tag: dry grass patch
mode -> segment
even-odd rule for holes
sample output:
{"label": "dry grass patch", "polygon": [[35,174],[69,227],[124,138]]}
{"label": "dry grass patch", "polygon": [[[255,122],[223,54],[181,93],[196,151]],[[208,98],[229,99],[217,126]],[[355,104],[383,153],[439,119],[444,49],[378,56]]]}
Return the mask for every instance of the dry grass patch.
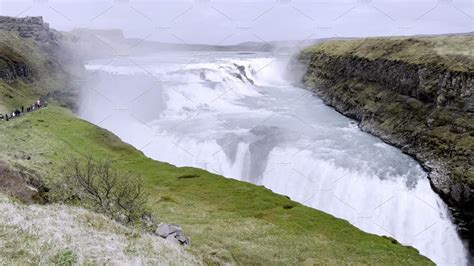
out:
{"label": "dry grass patch", "polygon": [[63,205],[24,205],[13,202],[5,196],[0,195],[0,254],[0,265],[25,264],[49,264],[61,262],[105,264],[200,264],[198,260],[181,247],[173,244],[161,238],[139,232],[121,225],[101,215],[93,213],[85,209]]}

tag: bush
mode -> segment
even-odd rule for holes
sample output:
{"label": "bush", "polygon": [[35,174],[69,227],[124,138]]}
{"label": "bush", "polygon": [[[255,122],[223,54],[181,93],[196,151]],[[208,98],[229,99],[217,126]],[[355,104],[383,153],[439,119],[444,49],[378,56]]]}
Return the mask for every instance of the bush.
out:
{"label": "bush", "polygon": [[141,217],[145,215],[145,207],[147,199],[143,183],[139,178],[127,175],[115,169],[110,161],[106,161],[94,160],[91,156],[84,160],[76,159],[69,160],[64,168],[64,172],[66,179],[63,186],[62,195],[64,201],[77,201],[83,205],[87,205],[97,211],[125,224],[134,223],[140,221]]}

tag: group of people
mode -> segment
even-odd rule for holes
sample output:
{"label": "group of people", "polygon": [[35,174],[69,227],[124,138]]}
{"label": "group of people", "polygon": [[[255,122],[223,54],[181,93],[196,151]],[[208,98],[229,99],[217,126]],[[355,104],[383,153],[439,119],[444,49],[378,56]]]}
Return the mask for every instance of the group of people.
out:
{"label": "group of people", "polygon": [[47,103],[43,101],[39,100],[38,100],[33,104],[31,105],[26,107],[26,110],[24,106],[21,106],[21,108],[18,108],[14,111],[10,113],[4,114],[0,114],[0,121],[8,121],[12,119],[14,119],[23,115],[26,113],[32,112],[47,106]]}

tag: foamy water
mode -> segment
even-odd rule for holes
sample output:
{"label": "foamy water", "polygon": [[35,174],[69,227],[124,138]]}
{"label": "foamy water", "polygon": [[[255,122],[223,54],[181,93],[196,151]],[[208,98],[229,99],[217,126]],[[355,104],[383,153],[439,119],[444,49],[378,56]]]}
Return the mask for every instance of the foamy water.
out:
{"label": "foamy water", "polygon": [[467,252],[450,218],[446,205],[431,189],[425,173],[417,162],[377,138],[360,131],[355,122],[339,114],[306,90],[292,86],[285,79],[286,63],[263,54],[245,54],[217,52],[199,53],[195,52],[152,56],[143,58],[100,60],[87,63],[86,67],[96,74],[83,91],[80,113],[82,117],[112,131],[124,140],[138,148],[151,158],[181,166],[194,166],[229,177],[262,185],[278,193],[287,195],[294,200],[344,219],[366,232],[393,237],[403,244],[411,245],[440,265],[467,265]]}

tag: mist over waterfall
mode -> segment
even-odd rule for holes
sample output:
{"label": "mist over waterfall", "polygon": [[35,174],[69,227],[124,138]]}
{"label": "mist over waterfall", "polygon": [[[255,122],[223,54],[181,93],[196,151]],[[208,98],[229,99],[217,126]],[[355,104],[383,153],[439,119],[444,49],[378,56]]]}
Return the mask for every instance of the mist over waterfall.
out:
{"label": "mist over waterfall", "polygon": [[341,115],[326,105],[309,91],[294,86],[286,80],[287,62],[263,53],[211,52],[181,52],[144,57],[106,59],[90,61],[86,66],[92,77],[81,92],[80,115],[85,119],[111,131],[152,158],[179,166],[199,167],[224,176],[264,186],[303,204],[344,219],[366,232],[393,237],[403,244],[412,245],[439,265],[467,265],[467,252],[451,220],[445,203],[432,191],[426,174],[417,162],[397,149],[360,130],[354,121]]}

